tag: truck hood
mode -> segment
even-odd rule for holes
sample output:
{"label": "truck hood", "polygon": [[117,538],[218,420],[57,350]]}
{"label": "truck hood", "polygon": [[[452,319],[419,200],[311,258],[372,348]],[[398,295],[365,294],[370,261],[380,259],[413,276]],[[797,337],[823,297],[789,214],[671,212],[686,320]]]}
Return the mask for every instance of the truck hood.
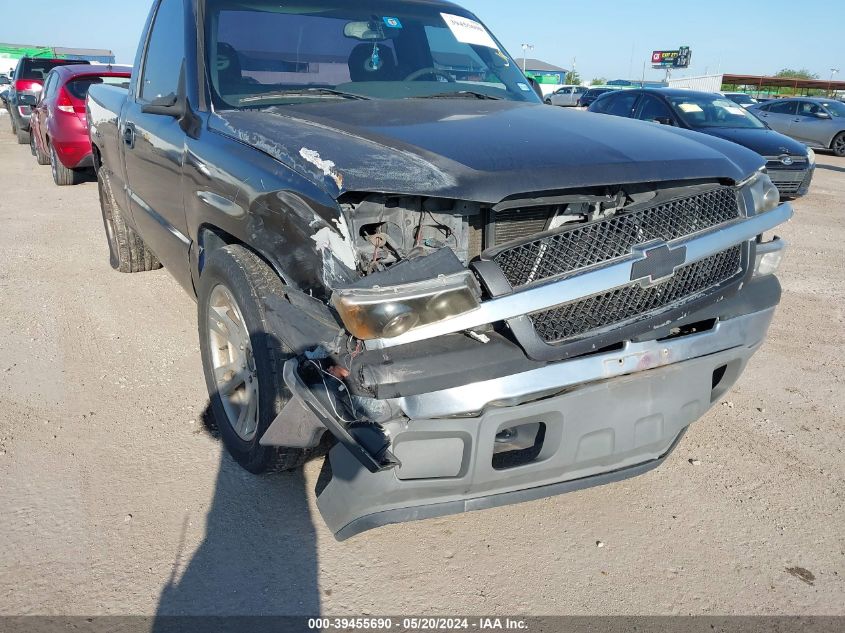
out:
{"label": "truck hood", "polygon": [[295,171],[322,184],[335,198],[348,191],[432,196],[495,204],[506,198],[556,190],[631,183],[720,178],[739,182],[764,165],[763,159],[751,151],[721,139],[671,127],[579,111],[515,102],[444,99],[412,100],[347,101],[218,113],[210,118],[210,129],[234,138],[272,156]]}
{"label": "truck hood", "polygon": [[702,128],[701,132],[737,143],[763,156],[780,156],[786,154],[793,156],[807,156],[807,149],[803,144],[773,130],[767,129],[725,128]]}

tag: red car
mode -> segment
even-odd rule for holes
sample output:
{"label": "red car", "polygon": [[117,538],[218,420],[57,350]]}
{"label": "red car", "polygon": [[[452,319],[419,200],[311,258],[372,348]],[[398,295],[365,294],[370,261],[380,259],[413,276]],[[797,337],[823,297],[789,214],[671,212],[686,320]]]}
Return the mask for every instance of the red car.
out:
{"label": "red car", "polygon": [[129,66],[103,65],[86,65],[82,66],[63,66],[52,69],[46,77],[43,90],[31,118],[31,148],[40,165],[51,165],[55,183],[60,186],[76,184],[81,181],[84,172],[94,166],[86,113],[86,97],[90,85],[105,83],[128,86],[132,70]]}

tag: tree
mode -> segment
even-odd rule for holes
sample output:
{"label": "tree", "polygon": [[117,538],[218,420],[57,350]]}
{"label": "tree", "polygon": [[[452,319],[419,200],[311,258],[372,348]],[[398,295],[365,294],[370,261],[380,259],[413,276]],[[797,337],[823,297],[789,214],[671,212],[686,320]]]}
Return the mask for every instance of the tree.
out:
{"label": "tree", "polygon": [[786,78],[812,80],[819,79],[818,75],[810,72],[808,69],[804,68],[797,70],[787,68],[780,71],[774,76],[780,78]]}
{"label": "tree", "polygon": [[575,69],[566,73],[565,80],[566,85],[581,85],[581,79],[579,74]]}
{"label": "tree", "polygon": [[590,85],[594,86],[605,85],[606,85],[607,81],[607,79],[603,77],[598,77],[600,78],[595,78],[592,80]]}

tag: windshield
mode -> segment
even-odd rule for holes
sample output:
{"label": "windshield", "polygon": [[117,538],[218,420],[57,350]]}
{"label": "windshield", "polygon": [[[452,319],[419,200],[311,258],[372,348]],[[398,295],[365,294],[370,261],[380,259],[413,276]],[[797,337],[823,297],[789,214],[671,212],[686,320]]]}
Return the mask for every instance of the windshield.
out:
{"label": "windshield", "polygon": [[691,127],[696,128],[741,128],[764,129],[765,125],[752,114],[748,113],[744,108],[729,99],[724,97],[704,95],[689,95],[668,97],[675,111],[681,119]]}
{"label": "windshield", "polygon": [[845,106],[842,102],[834,101],[826,101],[821,103],[833,117],[841,118],[845,118]]}
{"label": "windshield", "polygon": [[206,47],[209,52],[208,68],[217,106],[225,108],[261,107],[301,103],[305,101],[338,102],[351,98],[397,99],[412,98],[490,98],[539,103],[539,99],[515,63],[482,25],[455,6],[441,13],[443,7],[418,3],[375,0],[351,3],[345,0],[327,0],[291,4],[268,0],[208,0]]}
{"label": "windshield", "polygon": [[54,68],[67,65],[78,65],[87,64],[90,62],[77,60],[51,60],[27,59],[23,62],[20,74],[19,79],[43,81],[47,74]]}

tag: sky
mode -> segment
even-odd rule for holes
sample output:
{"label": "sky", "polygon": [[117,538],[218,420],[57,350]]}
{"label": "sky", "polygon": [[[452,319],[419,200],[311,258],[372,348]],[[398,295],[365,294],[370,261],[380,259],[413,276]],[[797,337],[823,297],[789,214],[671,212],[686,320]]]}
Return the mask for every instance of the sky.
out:
{"label": "sky", "polygon": [[[816,0],[808,3],[791,0],[767,0],[753,3],[746,0],[708,0],[693,3],[688,0],[528,0],[462,0],[458,3],[477,14],[517,60],[522,57],[522,43],[535,45],[528,55],[568,69],[574,64],[583,79],[640,78],[653,50],[673,50],[684,44],[692,49],[694,63],[687,71],[676,71],[675,76],[691,76],[719,72],[746,74],[773,74],[783,68],[806,68],[827,80],[833,67],[841,69],[837,79],[845,79],[845,0]],[[151,0],[38,0],[38,18],[34,20],[30,2],[6,2],[0,18],[0,42],[90,48],[113,49],[119,62],[132,63]],[[662,79],[664,72],[646,67],[646,79]]]}

